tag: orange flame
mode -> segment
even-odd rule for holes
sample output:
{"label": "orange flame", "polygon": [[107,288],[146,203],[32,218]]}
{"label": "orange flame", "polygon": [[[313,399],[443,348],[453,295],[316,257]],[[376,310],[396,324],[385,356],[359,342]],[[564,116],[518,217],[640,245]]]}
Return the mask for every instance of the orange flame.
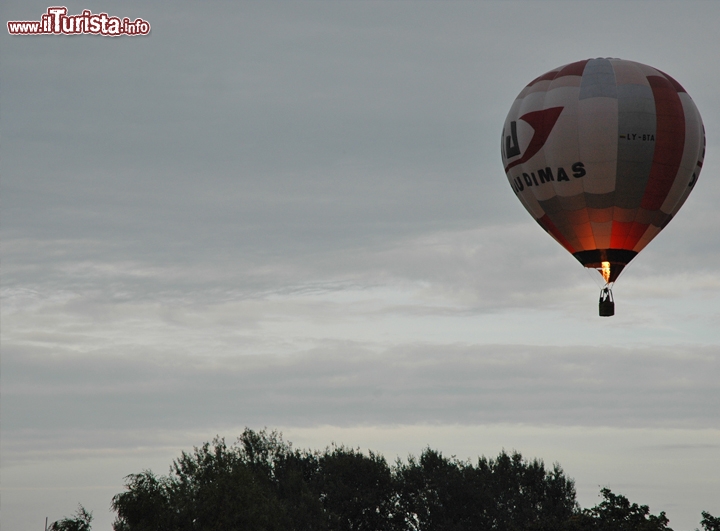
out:
{"label": "orange flame", "polygon": [[611,273],[611,266],[610,262],[604,261],[601,264],[601,273],[606,283],[609,283],[609,281]]}

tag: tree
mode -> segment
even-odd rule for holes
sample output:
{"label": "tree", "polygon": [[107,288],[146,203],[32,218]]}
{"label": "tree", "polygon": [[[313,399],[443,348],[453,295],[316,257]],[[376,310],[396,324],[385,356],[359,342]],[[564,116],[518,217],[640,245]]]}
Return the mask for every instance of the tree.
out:
{"label": "tree", "polygon": [[172,464],[170,476],[158,478],[149,471],[126,477],[126,491],[115,496],[112,505],[118,516],[113,525],[115,531],[163,531],[248,529],[269,531],[290,529],[288,514],[279,497],[273,475],[275,461],[289,449],[275,433],[257,433],[247,430],[235,446],[228,448],[224,439],[217,438],[189,453],[184,452]]}
{"label": "tree", "polygon": [[49,526],[49,531],[91,531],[91,523],[93,519],[92,513],[87,511],[80,503],[74,517],[70,518],[64,518],[54,522]]}
{"label": "tree", "polygon": [[525,461],[517,451],[510,455],[503,451],[496,459],[479,458],[477,466],[445,456],[428,448],[421,455],[419,461],[411,457],[406,465],[398,463],[401,489],[400,502],[404,509],[409,529],[450,531],[470,529],[505,530],[535,530],[556,529],[576,511],[574,482],[566,477],[558,464],[551,471],[547,472],[541,460]]}
{"label": "tree", "polygon": [[627,498],[621,495],[617,495],[607,488],[602,488],[601,493],[603,501],[594,508],[584,510],[568,522],[567,530],[576,531],[673,531],[667,525],[669,521],[663,512],[656,516],[649,514],[649,508],[645,505],[630,504]]}
{"label": "tree", "polygon": [[371,531],[380,529],[389,531],[400,529],[396,512],[396,486],[392,472],[383,456],[370,452],[367,456],[357,450],[337,446],[327,450],[318,459],[318,472],[314,485],[315,493],[322,502],[322,506],[327,516],[329,529],[341,531]]}
{"label": "tree", "polygon": [[413,455],[408,458],[407,464],[397,463],[400,493],[400,502],[406,521],[407,529],[421,531],[429,530],[448,531],[459,529],[484,529],[486,522],[483,518],[483,508],[488,505],[483,498],[482,485],[478,485],[467,464],[452,458],[446,458],[440,452],[427,448],[422,453],[418,461]]}
{"label": "tree", "polygon": [[[276,432],[245,430],[233,445],[227,445],[221,437],[183,454],[173,462],[168,476],[155,476],[150,470],[126,477],[125,491],[113,497],[112,508],[117,512],[114,531],[223,531],[247,529],[257,531],[463,531],[470,529],[497,531],[671,531],[664,512],[652,516],[647,506],[633,503],[606,488],[601,490],[602,502],[590,509],[578,508],[574,483],[557,464],[547,469],[541,460],[526,460],[517,452],[502,452],[495,458],[480,457],[476,463],[443,456],[440,452],[427,447],[418,458],[411,456],[390,466],[382,455],[334,445],[322,451],[296,450]],[[703,512],[703,531],[720,531],[718,519]],[[57,527],[63,531],[77,528]]]}
{"label": "tree", "polygon": [[234,529],[323,531],[328,530],[369,531],[377,529],[395,530],[395,489],[393,473],[383,457],[372,452],[367,456],[360,452],[342,447],[334,447],[322,453],[294,450],[275,432],[246,430],[233,446],[227,446],[223,439],[218,438],[188,453],[184,452],[173,462],[169,476],[159,477],[148,471],[126,477],[126,491],[115,496],[112,505],[118,516],[114,524],[115,531],[216,530]]}
{"label": "tree", "polygon": [[720,517],[715,517],[707,512],[704,511],[701,513],[703,518],[701,521],[702,528],[706,531],[720,531]]}
{"label": "tree", "polygon": [[116,511],[118,516],[112,527],[117,531],[149,531],[154,530],[161,531],[172,528],[173,512],[171,508],[170,480],[166,478],[158,478],[150,471],[144,471],[138,474],[133,474],[126,477],[126,491],[113,497],[111,507]]}

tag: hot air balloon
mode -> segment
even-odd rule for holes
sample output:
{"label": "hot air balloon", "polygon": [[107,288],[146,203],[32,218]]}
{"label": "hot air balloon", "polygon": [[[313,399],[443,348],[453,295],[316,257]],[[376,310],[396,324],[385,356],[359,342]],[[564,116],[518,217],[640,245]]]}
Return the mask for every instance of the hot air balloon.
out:
{"label": "hot air balloon", "polygon": [[585,267],[597,270],[605,282],[600,298],[600,316],[614,315],[612,287],[625,266],[664,228],[680,208],[697,182],[705,152],[705,135],[700,115],[693,101],[680,84],[664,72],[640,63],[612,58],[596,58],[567,64],[537,77],[522,90],[513,103],[503,128],[501,149],[504,169],[513,191],[537,223]]}

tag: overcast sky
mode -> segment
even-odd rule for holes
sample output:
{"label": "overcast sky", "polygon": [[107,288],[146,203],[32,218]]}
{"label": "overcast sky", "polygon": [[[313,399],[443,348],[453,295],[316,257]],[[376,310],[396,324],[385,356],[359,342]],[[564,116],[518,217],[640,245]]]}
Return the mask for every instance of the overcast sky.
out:
{"label": "overcast sky", "polygon": [[[123,476],[149,468],[164,475],[173,457],[220,434],[232,441],[244,427],[278,429],[297,447],[323,448],[332,441],[383,452],[391,461],[431,446],[462,458],[496,455],[503,447],[559,464],[577,481],[580,503],[592,507],[604,485],[657,512],[665,510],[675,531],[698,528],[702,509],[720,516],[720,186],[719,3],[715,1],[295,2],[148,2],[66,1],[70,15],[87,10],[149,21],[153,29],[147,37],[12,36],[0,30],[0,169],[2,173],[2,526],[17,531],[34,530],[75,510],[78,501],[95,514],[97,530],[111,528],[110,498],[122,490]],[[693,193],[674,220],[629,266],[615,286],[616,317],[597,317],[597,281],[531,219],[509,187],[501,165],[499,134],[513,99],[531,79],[562,64],[593,57],[619,57],[652,65],[674,76],[692,96],[704,120],[708,143],[704,167]],[[38,20],[51,3],[3,1],[2,20]]]}

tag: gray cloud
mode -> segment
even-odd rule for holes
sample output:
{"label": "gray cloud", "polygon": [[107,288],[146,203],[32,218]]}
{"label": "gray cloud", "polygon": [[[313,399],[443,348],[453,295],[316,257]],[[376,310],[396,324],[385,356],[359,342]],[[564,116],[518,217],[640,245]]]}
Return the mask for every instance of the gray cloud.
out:
{"label": "gray cloud", "polygon": [[70,438],[73,444],[80,444],[72,434],[94,433],[95,444],[113,447],[118,432],[211,430],[214,426],[275,425],[306,427],[319,425],[516,424],[642,428],[718,428],[716,384],[720,375],[720,357],[716,348],[691,346],[641,348],[438,345],[402,345],[380,352],[348,342],[289,356],[198,357],[172,353],[107,355],[96,353],[58,355],[49,349],[5,349],[3,418],[10,454],[32,434],[36,445],[57,450],[58,439]]}
{"label": "gray cloud", "polygon": [[[589,28],[600,36],[610,21],[620,36],[624,25],[605,4],[562,11],[490,4],[465,4],[448,11],[432,4],[408,11],[408,4],[353,4],[340,7],[308,3],[301,7],[222,4],[215,17],[201,4],[187,4],[183,9],[128,3],[122,6],[154,22],[153,37],[141,39],[62,39],[2,37],[5,54],[4,116],[5,234],[55,240],[81,237],[114,242],[118,253],[179,260],[185,252],[217,257],[228,247],[278,253],[325,250],[441,230],[463,229],[527,218],[504,181],[497,149],[498,128],[517,90],[538,73],[596,50],[579,41],[571,57],[557,50],[540,61],[536,51],[512,43],[520,32],[528,42],[546,42],[547,27],[573,27],[568,21],[582,13],[597,24]],[[661,57],[652,57],[684,82],[694,80],[702,67],[681,48],[667,47]],[[715,111],[711,72],[702,69],[704,83],[689,87],[706,119],[712,148]],[[40,3],[6,7],[7,17],[31,17],[45,9]],[[632,23],[633,42],[650,42],[654,28]],[[681,3],[663,6],[676,25],[691,23],[677,13]],[[643,12],[641,4],[623,7],[629,20]],[[561,32],[552,44],[571,43],[570,32]],[[692,16],[693,34],[707,40]],[[507,33],[497,33],[499,20],[508,27]],[[709,156],[706,172],[712,174],[714,161]]]}

